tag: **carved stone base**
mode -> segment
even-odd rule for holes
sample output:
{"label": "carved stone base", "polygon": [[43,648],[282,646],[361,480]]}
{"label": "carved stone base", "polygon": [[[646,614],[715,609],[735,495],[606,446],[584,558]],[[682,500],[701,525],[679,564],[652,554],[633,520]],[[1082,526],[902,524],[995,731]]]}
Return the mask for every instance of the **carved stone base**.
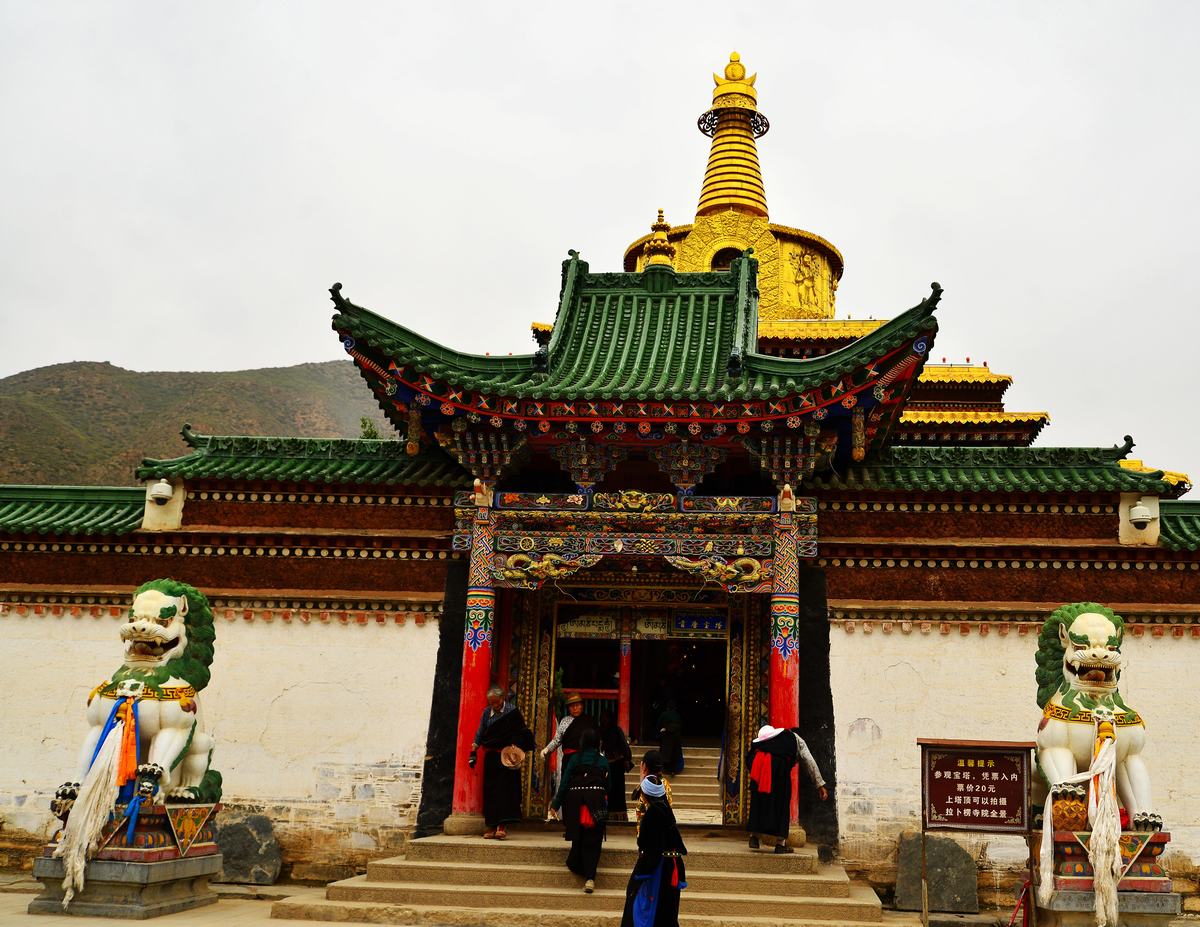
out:
{"label": "carved stone base", "polygon": [[788,845],[794,847],[805,847],[807,839],[807,833],[803,826],[796,824],[791,824],[789,830],[787,841]]}
{"label": "carved stone base", "polygon": [[63,860],[40,856],[34,860],[34,876],[43,883],[44,889],[29,905],[28,914],[94,916],[142,920],[217,902],[217,895],[209,889],[209,879],[221,870],[221,857],[218,853],[146,863],[115,860],[95,860],[87,865],[85,889],[75,896],[65,912],[62,905],[64,869]]}
{"label": "carved stone base", "polygon": [[443,830],[446,835],[461,836],[482,835],[486,827],[482,814],[473,814],[453,813],[443,822]]}
{"label": "carved stone base", "polygon": [[[1166,927],[1170,921],[1181,914],[1181,896],[1177,893],[1118,892],[1118,903],[1121,927]],[[1095,893],[1088,891],[1057,891],[1052,895],[1049,906],[1038,906],[1038,927],[1095,927]]]}
{"label": "carved stone base", "polygon": [[[1170,834],[1162,831],[1154,832],[1125,831],[1121,834],[1120,847],[1124,871],[1118,886],[1118,892],[1171,893],[1172,883],[1161,863],[1162,854],[1170,840]],[[1054,886],[1056,891],[1072,893],[1093,892],[1093,870],[1087,854],[1087,848],[1091,835],[1088,831],[1055,831],[1054,836]]]}

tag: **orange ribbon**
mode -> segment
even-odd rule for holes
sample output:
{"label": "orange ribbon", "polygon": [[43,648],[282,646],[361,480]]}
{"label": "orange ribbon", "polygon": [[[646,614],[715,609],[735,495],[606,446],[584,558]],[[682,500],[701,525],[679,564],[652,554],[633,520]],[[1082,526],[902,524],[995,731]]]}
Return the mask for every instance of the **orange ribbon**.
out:
{"label": "orange ribbon", "polygon": [[132,699],[126,699],[118,709],[117,718],[124,724],[119,752],[116,781],[119,786],[135,779],[138,762],[137,757],[137,734],[135,725]]}

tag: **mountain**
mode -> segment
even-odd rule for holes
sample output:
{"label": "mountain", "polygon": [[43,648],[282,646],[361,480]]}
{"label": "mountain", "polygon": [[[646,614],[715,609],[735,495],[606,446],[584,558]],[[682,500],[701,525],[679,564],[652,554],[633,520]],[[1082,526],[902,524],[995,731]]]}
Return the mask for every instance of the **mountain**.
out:
{"label": "mountain", "polygon": [[174,457],[188,452],[178,432],[185,421],[202,434],[290,435],[314,437],[359,437],[361,417],[369,416],[383,438],[394,434],[353,364],[348,360],[231,372],[134,372],[103,362],[76,362],[33,369],[0,380],[0,483],[132,485],[134,468],[143,457]]}

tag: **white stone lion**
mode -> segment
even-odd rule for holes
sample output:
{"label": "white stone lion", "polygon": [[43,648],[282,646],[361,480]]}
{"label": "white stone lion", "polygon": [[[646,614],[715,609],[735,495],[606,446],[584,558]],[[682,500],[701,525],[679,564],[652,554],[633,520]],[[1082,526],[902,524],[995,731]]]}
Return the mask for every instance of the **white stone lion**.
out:
{"label": "white stone lion", "polygon": [[66,870],[64,908],[84,883],[84,865],[96,850],[103,827],[122,803],[129,815],[140,803],[217,802],[221,795],[221,775],[210,767],[214,741],[202,726],[198,694],[208,683],[215,635],[211,610],[205,596],[189,584],[162,578],[139,587],[119,636],[124,643],[124,664],[109,678],[91,691],[86,712],[89,730],[81,751],[77,780],[59,787],[51,809],[65,823],[54,855],[63,859]]}
{"label": "white stone lion", "polygon": [[1118,688],[1122,664],[1123,620],[1107,607],[1084,602],[1058,608],[1042,626],[1037,657],[1038,704],[1044,709],[1037,736],[1037,761],[1053,794],[1087,799],[1087,789],[1067,781],[1090,769],[1096,747],[1097,721],[1111,720],[1115,736],[1115,785],[1120,802],[1128,814],[1133,831],[1161,830],[1163,820],[1153,809],[1150,774],[1143,756],[1146,728],[1140,715],[1125,703]]}

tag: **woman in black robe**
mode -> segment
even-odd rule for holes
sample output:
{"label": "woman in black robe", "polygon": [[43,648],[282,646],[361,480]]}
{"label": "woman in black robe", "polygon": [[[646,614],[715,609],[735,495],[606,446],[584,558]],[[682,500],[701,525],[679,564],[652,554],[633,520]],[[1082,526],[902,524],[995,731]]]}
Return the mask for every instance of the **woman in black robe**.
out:
{"label": "woman in black robe", "polygon": [[664,769],[667,775],[678,775],[685,766],[682,746],[682,719],[673,700],[668,700],[657,720],[659,747]]}
{"label": "woman in black robe", "polygon": [[767,725],[761,728],[747,755],[745,768],[749,770],[750,788],[750,805],[746,828],[750,833],[749,845],[751,849],[758,849],[760,835],[777,839],[774,852],[782,854],[795,852],[787,843],[790,822],[791,794],[791,772],[798,759],[797,739],[788,731]]}
{"label": "woman in black robe", "polygon": [[585,731],[579,742],[579,749],[569,757],[563,772],[562,782],[550,805],[555,811],[561,808],[566,838],[572,842],[566,862],[568,870],[584,878],[584,893],[592,893],[602,846],[606,832],[609,766],[599,749],[599,740],[596,730]]}
{"label": "woman in black robe", "polygon": [[608,813],[610,821],[623,821],[627,819],[627,808],[625,788],[625,774],[633,768],[631,748],[624,731],[616,724],[611,712],[605,712],[600,719],[600,738],[601,750],[609,764],[608,783]]}
{"label": "woman in black robe", "polygon": [[523,751],[533,750],[534,739],[519,710],[513,705],[504,701],[502,689],[493,686],[487,693],[488,707],[484,709],[471,754],[470,766],[475,767],[476,748],[484,748],[483,771],[483,814],[487,829],[483,836],[488,839],[506,839],[506,825],[521,820],[521,765],[511,769],[503,763],[501,753],[507,747],[514,746]]}
{"label": "woman in black robe", "polygon": [[638,857],[628,884],[621,927],[679,927],[680,891],[686,887],[684,858],[687,852],[672,811],[666,800],[664,784],[658,776],[649,776],[642,780],[640,791],[648,806],[642,817],[637,837]]}

